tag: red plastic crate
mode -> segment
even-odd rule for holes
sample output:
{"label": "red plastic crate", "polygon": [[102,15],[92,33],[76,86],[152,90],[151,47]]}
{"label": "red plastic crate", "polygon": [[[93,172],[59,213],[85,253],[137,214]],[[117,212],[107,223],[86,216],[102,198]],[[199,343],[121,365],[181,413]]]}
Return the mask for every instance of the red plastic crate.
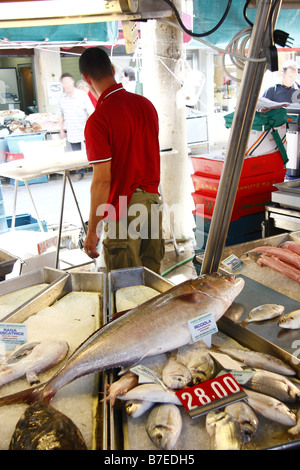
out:
{"label": "red plastic crate", "polygon": [[[245,157],[241,177],[255,176],[256,175],[270,173],[276,173],[283,170],[284,164],[282,157],[279,151],[269,154],[253,157]],[[220,177],[221,175],[224,163],[224,158],[221,156],[215,156],[215,158],[209,155],[205,156],[191,156],[191,160],[195,174],[202,175],[209,175],[212,177]]]}
{"label": "red plastic crate", "polygon": [[[246,196],[255,193],[259,193],[268,192],[276,190],[273,184],[283,182],[286,171],[287,170],[283,169],[277,173],[272,173],[253,176],[247,177],[241,177],[237,191],[237,195],[242,196]],[[191,176],[194,185],[195,193],[205,194],[209,195],[216,196],[219,187],[220,179],[206,175],[199,175],[195,174]]]}
{"label": "red plastic crate", "polygon": [[22,153],[15,153],[5,152],[6,154],[6,161],[8,162],[17,160],[22,159],[24,158],[24,154]]}
{"label": "red plastic crate", "polygon": [[[267,191],[260,193],[254,193],[250,195],[240,197],[237,195],[232,212],[231,221],[240,219],[240,217],[264,211],[266,203],[271,200],[271,191]],[[208,194],[191,193],[195,204],[195,214],[201,216],[212,216],[215,205],[216,200],[216,196],[206,195]]]}

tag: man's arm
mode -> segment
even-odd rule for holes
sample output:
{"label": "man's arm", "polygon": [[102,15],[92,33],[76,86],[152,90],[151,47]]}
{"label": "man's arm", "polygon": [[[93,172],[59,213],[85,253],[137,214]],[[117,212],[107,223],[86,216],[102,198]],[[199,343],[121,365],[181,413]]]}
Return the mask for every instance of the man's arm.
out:
{"label": "man's arm", "polygon": [[[111,181],[111,161],[100,163],[93,165],[93,177],[91,185],[90,194],[91,203],[90,204],[90,212],[87,235],[84,242],[84,248],[89,257],[93,258],[97,258],[99,254],[96,249],[99,238],[98,235],[98,225],[103,218],[104,214],[104,207],[107,203],[110,191]],[[102,204],[102,208],[97,216],[97,210]]]}

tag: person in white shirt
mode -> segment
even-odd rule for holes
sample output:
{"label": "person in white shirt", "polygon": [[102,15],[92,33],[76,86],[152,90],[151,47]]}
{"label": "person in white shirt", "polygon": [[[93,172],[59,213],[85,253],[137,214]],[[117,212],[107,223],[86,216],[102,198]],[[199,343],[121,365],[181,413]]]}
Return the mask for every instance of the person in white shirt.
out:
{"label": "person in white shirt", "polygon": [[[64,92],[60,98],[58,104],[58,109],[60,132],[61,139],[66,137],[71,146],[72,150],[81,150],[84,142],[84,131],[86,122],[89,116],[93,113],[95,108],[87,94],[83,91],[76,88],[73,76],[65,72],[61,77],[61,82]],[[82,169],[75,172],[74,181],[78,181],[84,177],[84,170]]]}

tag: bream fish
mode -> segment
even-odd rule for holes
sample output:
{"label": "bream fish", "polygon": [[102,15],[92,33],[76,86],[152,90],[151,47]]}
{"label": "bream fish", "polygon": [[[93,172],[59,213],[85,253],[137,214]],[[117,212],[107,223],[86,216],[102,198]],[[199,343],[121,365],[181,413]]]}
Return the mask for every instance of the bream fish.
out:
{"label": "bream fish", "polygon": [[257,416],[249,405],[243,401],[239,401],[229,405],[225,407],[225,412],[229,414],[232,418],[236,420],[239,426],[242,436],[244,445],[254,438],[255,435],[258,428],[259,422]]}
{"label": "bream fish", "polygon": [[289,329],[299,329],[300,327],[300,308],[299,310],[295,310],[283,316],[278,322],[278,326],[282,328]]}
{"label": "bream fish", "polygon": [[233,275],[208,274],[184,282],[133,309],[102,327],[89,337],[72,355],[64,365],[49,381],[34,388],[17,393],[0,399],[0,405],[23,402],[30,403],[37,400],[42,400],[49,402],[59,389],[78,378],[85,375],[103,370],[137,363],[141,358],[148,357],[176,349],[187,344],[192,340],[188,322],[202,314],[212,313],[217,322],[230,306],[244,287],[244,280]]}
{"label": "bream fish", "polygon": [[215,363],[211,356],[207,347],[200,341],[196,342],[191,345],[184,346],[178,350],[176,358],[180,363],[184,364],[191,373],[192,377],[192,381],[194,385],[201,383],[206,380],[212,378],[215,373],[216,369]]}
{"label": "bream fish", "polygon": [[146,431],[152,442],[159,448],[163,450],[171,450],[175,446],[182,429],[182,420],[180,411],[176,405],[170,404],[157,405],[149,414],[146,424]]}
{"label": "bream fish", "polygon": [[245,387],[258,392],[271,396],[280,400],[287,403],[299,403],[300,399],[300,390],[291,380],[284,376],[273,372],[262,370],[257,369],[252,376],[245,385]]}
{"label": "bream fish", "polygon": [[179,390],[191,384],[192,380],[192,375],[189,369],[185,365],[178,361],[174,358],[170,357],[162,372],[162,379],[164,384],[171,389],[175,390]]}
{"label": "bream fish", "polygon": [[296,375],[296,372],[291,366],[280,359],[274,356],[255,351],[236,348],[225,348],[219,347],[218,349],[222,352],[228,355],[250,367],[263,369],[278,373],[285,375],[291,376]]}
{"label": "bream fish", "polygon": [[8,383],[25,376],[30,385],[32,385],[40,382],[38,374],[51,368],[60,363],[67,355],[69,348],[68,343],[64,341],[54,339],[51,339],[40,342],[26,343],[15,350],[0,367],[0,387]]}
{"label": "bream fish", "polygon": [[28,407],[17,423],[9,445],[9,450],[40,450],[44,451],[55,450],[88,450],[80,431],[71,419],[48,404],[41,402],[36,402]]}
{"label": "bream fish", "polygon": [[240,450],[242,445],[242,437],[237,420],[224,410],[213,410],[207,414],[205,423],[207,432],[210,438],[212,450]]}
{"label": "bream fish", "polygon": [[257,392],[253,391],[243,388],[247,396],[247,401],[250,406],[257,412],[261,414],[265,417],[271,420],[287,426],[294,426],[296,423],[296,416],[294,412],[287,407],[284,403],[277,399],[273,397]]}
{"label": "bream fish", "polygon": [[278,317],[279,316],[284,312],[284,306],[276,304],[264,304],[250,310],[250,311],[247,315],[246,319],[244,320],[239,323],[241,326],[245,326],[249,323],[254,322],[258,322],[267,320]]}

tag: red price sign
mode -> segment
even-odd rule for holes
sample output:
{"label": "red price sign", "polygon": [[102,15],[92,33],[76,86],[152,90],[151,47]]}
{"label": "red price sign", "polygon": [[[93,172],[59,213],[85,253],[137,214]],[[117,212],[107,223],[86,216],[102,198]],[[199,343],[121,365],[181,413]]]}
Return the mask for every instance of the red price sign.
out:
{"label": "red price sign", "polygon": [[212,409],[223,407],[230,403],[243,399],[246,395],[242,388],[231,374],[228,373],[204,382],[198,385],[177,391],[176,394],[189,414],[193,417],[206,413]]}

